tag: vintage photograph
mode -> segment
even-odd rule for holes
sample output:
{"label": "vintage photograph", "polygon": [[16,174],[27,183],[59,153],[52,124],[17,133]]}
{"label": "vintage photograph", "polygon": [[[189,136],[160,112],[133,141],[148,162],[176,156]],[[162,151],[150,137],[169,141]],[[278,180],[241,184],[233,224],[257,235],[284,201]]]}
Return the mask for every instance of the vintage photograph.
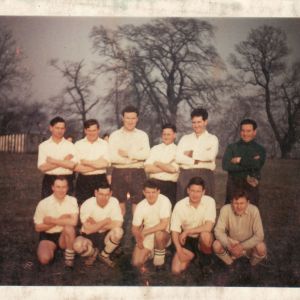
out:
{"label": "vintage photograph", "polygon": [[187,287],[300,287],[299,225],[300,133],[300,18],[198,18],[176,17],[161,18],[113,17],[50,17],[0,16],[0,191],[1,213],[0,284],[4,286],[72,286]]}

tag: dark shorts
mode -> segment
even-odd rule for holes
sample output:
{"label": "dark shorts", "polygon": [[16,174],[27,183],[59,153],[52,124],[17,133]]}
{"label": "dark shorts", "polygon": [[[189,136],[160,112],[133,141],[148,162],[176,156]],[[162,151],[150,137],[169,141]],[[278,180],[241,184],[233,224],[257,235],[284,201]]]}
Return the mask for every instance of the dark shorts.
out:
{"label": "dark shorts", "polygon": [[176,182],[159,180],[157,179],[152,179],[156,181],[160,189],[160,193],[168,197],[171,202],[172,205],[172,209],[175,205],[176,203],[176,192],[177,184]]}
{"label": "dark shorts", "polygon": [[101,250],[104,249],[105,245],[104,241],[105,239],[106,234],[107,236],[108,231],[101,233],[95,233],[89,234],[81,233],[82,237],[86,238],[92,241],[93,245],[93,247],[95,247]]}
{"label": "dark shorts", "polygon": [[[42,185],[42,190],[41,195],[42,199],[43,199],[49,196],[53,193],[52,188],[53,183],[57,176],[58,175],[51,175],[45,174],[43,178]],[[68,195],[71,195],[72,197],[74,190],[73,183],[74,175],[72,174],[70,175],[62,175],[67,178],[69,188],[68,191]]]}
{"label": "dark shorts", "polygon": [[78,174],[78,175],[75,188],[75,193],[78,203],[78,204],[82,204],[83,202],[89,198],[94,196],[94,193],[97,186],[103,182],[107,182],[106,175],[107,174],[90,175],[86,175]]}
{"label": "dark shorts", "polygon": [[215,184],[214,173],[212,170],[204,169],[182,169],[181,167],[177,184],[177,192],[176,197],[177,201],[181,200],[187,196],[187,186],[191,178],[196,177],[201,177],[205,182],[205,194],[214,198],[215,194]]}
{"label": "dark shorts", "polygon": [[188,250],[195,254],[195,256],[199,254],[200,252],[198,244],[199,246],[199,238],[195,238],[191,237],[187,236],[189,237],[186,237],[186,241],[183,247]]}
{"label": "dark shorts", "polygon": [[233,177],[233,176],[228,175],[226,190],[226,197],[225,204],[231,203],[232,198],[235,190],[238,189],[244,189],[247,193],[249,197],[250,203],[254,204],[254,205],[258,206],[259,198],[259,185],[255,187],[251,186],[247,181],[246,178]]}
{"label": "dark shorts", "polygon": [[59,238],[61,234],[62,233],[54,233],[40,232],[39,237],[39,241],[45,240],[52,241],[58,248],[59,246]]}
{"label": "dark shorts", "polygon": [[117,198],[120,203],[124,203],[127,198],[127,193],[131,194],[130,195],[130,201],[135,204],[139,203],[140,201],[144,199],[143,190],[143,186],[146,180],[146,175],[144,169],[138,168],[127,168],[123,169],[119,168],[113,168],[112,175],[112,188],[113,196]]}

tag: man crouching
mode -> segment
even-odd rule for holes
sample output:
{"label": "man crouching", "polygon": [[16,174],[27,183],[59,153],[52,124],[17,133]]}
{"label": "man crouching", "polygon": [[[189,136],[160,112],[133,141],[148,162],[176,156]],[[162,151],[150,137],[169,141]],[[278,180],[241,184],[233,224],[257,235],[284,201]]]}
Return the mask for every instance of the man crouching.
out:
{"label": "man crouching", "polygon": [[249,258],[252,266],[256,265],[266,257],[267,250],[264,241],[264,234],[261,217],[258,209],[256,206],[249,203],[249,198],[247,194],[244,190],[236,190],[233,196],[231,204],[227,204],[222,207],[218,221],[214,231],[216,239],[213,245],[214,253],[227,265],[232,265],[235,259],[245,256]]}
{"label": "man crouching", "polygon": [[145,182],[143,190],[145,198],[138,204],[134,213],[132,224],[132,232],[136,241],[136,245],[133,252],[132,263],[136,268],[142,268],[147,259],[154,256],[153,263],[156,267],[160,268],[164,265],[165,259],[165,249],[170,241],[169,224],[171,212],[171,202],[167,197],[161,194],[158,186],[155,180],[150,179]]}
{"label": "man crouching", "polygon": [[74,255],[73,244],[76,236],[75,229],[78,219],[78,206],[76,198],[67,195],[68,187],[68,182],[65,176],[57,176],[52,186],[53,194],[40,201],[35,211],[34,218],[35,230],[40,233],[40,241],[38,247],[37,254],[39,262],[44,265],[48,264],[53,260],[55,251],[59,247],[65,250],[64,257],[65,255],[65,263],[66,267],[73,267],[74,261]]}
{"label": "man crouching", "polygon": [[112,268],[115,266],[115,262],[111,260],[110,255],[118,246],[123,235],[123,229],[121,228],[123,223],[123,218],[118,200],[112,196],[111,187],[107,182],[99,183],[95,191],[95,196],[88,199],[83,203],[80,209],[80,219],[82,224],[81,235],[77,237],[74,243],[74,250],[82,256],[86,258],[85,264],[89,266],[93,265],[98,255],[99,260],[103,262]]}

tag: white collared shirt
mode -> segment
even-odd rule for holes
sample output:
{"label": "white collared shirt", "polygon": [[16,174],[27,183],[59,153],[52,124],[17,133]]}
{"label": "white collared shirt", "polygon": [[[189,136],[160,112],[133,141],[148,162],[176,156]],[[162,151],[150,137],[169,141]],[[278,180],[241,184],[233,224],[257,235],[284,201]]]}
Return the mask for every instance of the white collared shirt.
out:
{"label": "white collared shirt", "polygon": [[[109,140],[109,148],[112,165],[119,168],[143,168],[143,163],[148,156],[149,156],[150,148],[148,135],[143,131],[136,128],[132,131],[128,132],[122,128],[115,131],[110,135]],[[122,149],[128,152],[129,158],[125,158],[119,155],[118,152],[119,149]]]}
{"label": "white collared shirt", "polygon": [[[177,147],[176,161],[183,169],[200,168],[213,170],[217,167],[215,161],[218,151],[218,139],[216,136],[205,131],[198,137],[194,132],[190,134],[185,135],[181,138]],[[194,151],[192,157],[189,157],[184,154],[185,151],[190,151]],[[200,160],[206,162],[200,162],[196,165],[194,164],[195,160]]]}
{"label": "white collared shirt", "polygon": [[[196,208],[190,204],[189,197],[185,197],[185,198],[177,202],[174,208],[171,219],[171,231],[180,232],[184,231],[186,229],[190,229],[198,227],[204,225],[206,221],[210,221],[215,223],[216,217],[216,205],[215,201],[211,196],[203,195],[199,204],[197,208]],[[199,237],[199,233],[194,235],[190,235],[193,237]]]}
{"label": "white collared shirt", "polygon": [[[86,222],[89,217],[93,218],[96,222],[102,221],[103,220],[107,218],[109,218],[113,221],[119,221],[123,222],[123,218],[120,207],[119,202],[115,197],[110,197],[106,206],[104,207],[99,206],[97,203],[96,197],[92,197],[88,199],[81,205],[80,212],[80,219],[82,224]],[[99,233],[106,231],[104,230],[99,230]],[[82,232],[84,232],[84,228],[82,225]]]}
{"label": "white collared shirt", "polygon": [[[77,162],[78,160],[74,144],[64,138],[58,143],[54,142],[51,136],[49,139],[43,142],[39,145],[38,154],[38,161],[37,165],[38,167],[43,164],[46,163],[47,156],[50,156],[55,159],[63,160],[67,155],[72,154],[73,156],[72,160],[73,162]],[[59,167],[52,170],[50,170],[46,172],[45,173],[49,175],[69,175],[73,173],[73,171],[69,169]]]}
{"label": "white collared shirt", "polygon": [[150,165],[154,164],[155,160],[163,163],[170,164],[176,168],[177,172],[175,173],[160,172],[158,173],[150,173],[150,178],[153,178],[166,181],[171,181],[176,182],[178,178],[179,172],[179,167],[177,163],[175,162],[177,146],[173,143],[168,145],[167,145],[163,143],[160,144],[155,146],[151,148],[149,157],[147,159],[144,164],[146,165]]}
{"label": "white collared shirt", "polygon": [[[53,194],[52,194],[39,202],[36,208],[35,213],[33,219],[35,224],[43,224],[43,221],[46,216],[51,216],[49,217],[57,218],[65,214],[78,214],[79,210],[76,198],[68,195],[65,196],[64,200],[60,201],[55,198]],[[58,233],[63,230],[63,226],[57,225],[46,231],[48,233]]]}
{"label": "white collared shirt", "polygon": [[[100,158],[107,160],[109,164],[110,162],[108,143],[107,142],[99,138],[95,141],[92,143],[85,137],[75,143],[75,146],[79,160],[83,159],[90,160],[96,160]],[[106,166],[105,168],[96,170],[89,172],[84,173],[84,175],[91,175],[102,174],[106,173]]]}
{"label": "white collared shirt", "polygon": [[138,203],[134,212],[132,224],[138,227],[142,225],[146,228],[152,227],[160,223],[161,219],[170,218],[171,214],[171,208],[172,206],[170,201],[165,195],[159,194],[157,199],[154,204],[150,205],[146,199],[145,199]]}

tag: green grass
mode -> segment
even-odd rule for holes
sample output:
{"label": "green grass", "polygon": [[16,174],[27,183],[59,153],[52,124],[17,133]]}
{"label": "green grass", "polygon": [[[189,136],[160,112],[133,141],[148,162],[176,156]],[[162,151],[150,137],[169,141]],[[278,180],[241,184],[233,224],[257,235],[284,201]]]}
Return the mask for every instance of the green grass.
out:
{"label": "green grass", "polygon": [[[62,254],[58,253],[57,258],[52,265],[43,267],[38,264],[36,257],[36,251],[38,240],[38,236],[34,231],[32,219],[36,205],[40,199],[40,190],[42,178],[36,167],[37,155],[0,153],[0,202],[1,206],[0,215],[2,245],[0,249],[0,285],[101,285],[142,286],[147,284],[157,286],[213,286],[218,285],[217,276],[223,269],[222,265],[217,265],[217,271],[209,278],[202,277],[198,263],[192,263],[189,269],[184,275],[177,277],[171,275],[170,270],[171,255],[167,257],[167,270],[158,273],[153,270],[146,276],[141,276],[130,266],[130,260],[133,243],[131,234],[127,231],[124,250],[125,254],[117,260],[118,268],[112,271],[98,261],[92,268],[85,268],[80,258],[77,258],[74,271],[64,270]],[[300,161],[292,160],[268,160],[263,170],[261,185],[260,209],[265,231],[265,236],[271,264],[268,268],[258,268],[254,277],[245,271],[237,274],[228,281],[226,285],[235,286],[272,286],[276,287],[289,286],[300,286],[300,257],[299,253],[300,245],[299,227],[300,223],[299,211],[300,205]],[[216,199],[218,211],[223,204],[225,192],[226,174],[220,168],[220,160],[216,172]],[[127,229],[131,228],[128,223]]]}

